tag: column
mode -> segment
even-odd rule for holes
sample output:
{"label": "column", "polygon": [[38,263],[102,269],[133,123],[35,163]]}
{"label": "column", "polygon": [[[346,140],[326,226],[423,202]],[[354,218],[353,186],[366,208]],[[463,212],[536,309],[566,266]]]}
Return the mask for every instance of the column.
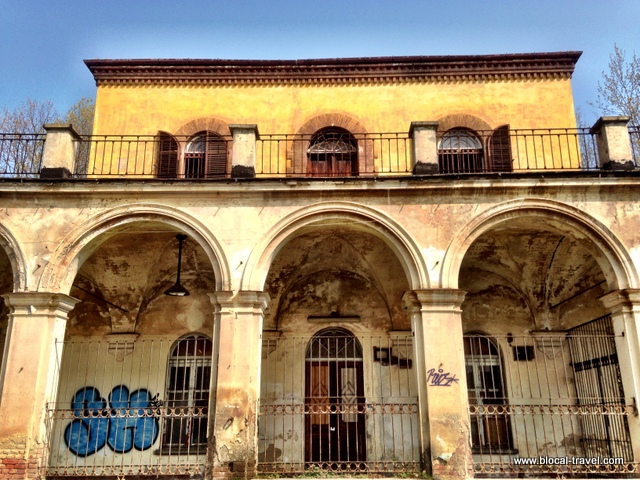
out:
{"label": "column", "polygon": [[633,170],[635,166],[633,161],[630,138],[628,128],[629,117],[625,116],[608,116],[604,117],[600,117],[590,130],[590,134],[597,134],[597,144],[599,163],[600,168],[611,170]]}
{"label": "column", "polygon": [[409,136],[412,140],[413,146],[413,166],[412,170],[414,175],[422,175],[435,174],[439,173],[439,167],[437,147],[437,134],[438,122],[430,122],[422,121],[420,122],[412,122],[409,131]]}
{"label": "column", "polygon": [[431,469],[431,475],[437,479],[469,478],[473,476],[472,458],[470,445],[469,426],[468,399],[461,314],[461,306],[466,292],[452,289],[434,289],[430,290],[419,290],[405,293],[404,300],[411,313],[415,344],[420,403],[422,444],[425,466]]}
{"label": "column", "polygon": [[26,292],[2,295],[9,310],[9,321],[5,354],[0,380],[0,477],[4,479],[16,479],[36,478],[38,468],[45,457],[43,446],[45,439],[46,402],[54,402],[57,390],[58,368],[62,353],[62,346],[68,313],[79,301],[63,294]]}
{"label": "column", "polygon": [[259,136],[257,125],[251,124],[249,125],[229,125],[232,135],[232,165],[231,178],[255,178],[256,156],[256,141]]}
{"label": "column", "polygon": [[70,178],[74,171],[76,158],[77,143],[80,139],[79,135],[70,124],[49,124],[44,126],[47,133],[44,147],[41,171],[40,176],[41,179],[56,179]]}
{"label": "column", "polygon": [[[640,331],[637,326],[640,321],[640,290],[628,290],[613,291],[599,298],[611,314],[614,332],[616,336],[616,348],[626,404],[637,404],[640,399]],[[634,458],[636,462],[640,459],[640,421],[637,415],[627,417],[632,444]]]}
{"label": "column", "polygon": [[249,478],[255,475],[257,456],[257,434],[258,404],[260,396],[260,377],[263,316],[269,300],[268,293],[249,291],[232,292],[223,291],[210,294],[216,310],[215,340],[217,345],[217,378],[215,388],[215,411],[211,433],[213,437],[213,478]]}

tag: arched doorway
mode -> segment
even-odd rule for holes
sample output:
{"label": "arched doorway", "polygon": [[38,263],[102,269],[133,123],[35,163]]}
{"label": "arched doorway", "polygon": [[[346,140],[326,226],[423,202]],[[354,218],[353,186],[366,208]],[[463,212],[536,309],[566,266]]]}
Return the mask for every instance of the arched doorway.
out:
{"label": "arched doorway", "polygon": [[342,328],[328,328],[319,332],[309,341],[306,352],[305,399],[306,410],[305,437],[305,461],[315,463],[336,463],[360,461],[366,461],[366,440],[365,429],[363,360],[361,344],[351,332]]}

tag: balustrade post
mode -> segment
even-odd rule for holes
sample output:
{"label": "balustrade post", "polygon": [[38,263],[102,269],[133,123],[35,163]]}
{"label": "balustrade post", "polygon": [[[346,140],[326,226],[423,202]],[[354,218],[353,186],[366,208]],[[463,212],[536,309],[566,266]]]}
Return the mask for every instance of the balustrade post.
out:
{"label": "balustrade post", "polygon": [[258,127],[254,124],[246,125],[235,124],[229,125],[232,135],[232,165],[231,178],[254,178],[256,168],[256,141],[259,137]]}
{"label": "balustrade post", "polygon": [[47,458],[43,448],[46,432],[46,403],[56,401],[58,369],[62,353],[62,346],[68,313],[78,301],[64,294],[25,292],[2,295],[9,310],[9,324],[2,368],[0,375],[0,477],[6,480],[32,479],[37,477],[39,468]]}
{"label": "balustrade post", "polygon": [[409,136],[412,140],[413,147],[412,156],[412,171],[414,175],[426,175],[439,173],[439,167],[437,145],[437,134],[438,122],[421,121],[411,122]]}
{"label": "balustrade post", "polygon": [[628,127],[628,123],[630,119],[628,116],[608,116],[604,117],[600,117],[590,130],[590,134],[596,134],[599,163],[599,168],[610,170],[633,170],[635,167],[632,156],[631,143]]}
{"label": "balustrade post", "polygon": [[62,179],[71,177],[74,171],[76,157],[77,147],[80,137],[71,124],[48,124],[44,126],[46,133],[40,176],[41,179]]}

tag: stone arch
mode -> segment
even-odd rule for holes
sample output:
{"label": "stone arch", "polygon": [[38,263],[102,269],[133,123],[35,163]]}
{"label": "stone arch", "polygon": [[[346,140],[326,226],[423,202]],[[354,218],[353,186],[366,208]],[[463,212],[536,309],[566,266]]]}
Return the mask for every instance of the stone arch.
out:
{"label": "stone arch", "polygon": [[230,271],[221,245],[206,227],[197,219],[175,208],[154,204],[140,204],[117,207],[88,220],[68,233],[53,254],[43,273],[39,287],[40,291],[69,293],[73,280],[82,263],[98,249],[103,242],[123,229],[136,223],[147,222],[163,223],[185,233],[195,240],[204,250],[211,263],[214,273],[217,290],[229,289],[230,279]]}
{"label": "stone arch", "polygon": [[174,135],[181,136],[190,136],[203,131],[207,131],[215,133],[222,136],[230,136],[231,132],[228,123],[220,119],[213,117],[204,117],[195,119],[183,125],[174,132]]}
{"label": "stone arch", "polygon": [[468,249],[480,236],[498,226],[503,225],[513,219],[528,216],[541,225],[554,226],[561,224],[563,229],[578,239],[592,246],[591,253],[602,270],[610,290],[630,288],[638,288],[638,274],[628,251],[609,229],[595,218],[572,206],[555,201],[529,198],[512,200],[496,205],[477,216],[455,235],[446,252],[442,266],[440,281],[443,288],[458,288],[461,265]]}
{"label": "stone arch", "polygon": [[408,283],[411,289],[429,288],[429,280],[426,266],[418,246],[408,233],[393,219],[374,209],[354,203],[344,202],[329,202],[314,204],[287,215],[271,228],[250,254],[241,280],[242,290],[262,291],[272,262],[280,250],[290,239],[295,237],[304,227],[337,221],[375,235],[388,245],[397,257],[406,275]]}
{"label": "stone arch", "polygon": [[351,116],[343,113],[326,113],[313,117],[305,122],[297,131],[295,135],[310,135],[323,128],[330,127],[340,127],[352,133],[367,133],[367,131],[363,124]]}
{"label": "stone arch", "polygon": [[290,145],[287,152],[287,156],[288,174],[307,174],[307,153],[312,136],[317,132],[323,129],[334,127],[346,130],[353,135],[358,142],[358,159],[359,169],[361,173],[368,172],[373,173],[374,147],[373,142],[366,138],[367,129],[359,120],[347,114],[341,113],[328,113],[315,116],[303,123],[295,133],[294,141]]}
{"label": "stone arch", "polygon": [[491,126],[483,120],[473,115],[462,113],[454,114],[447,115],[437,120],[438,124],[438,133],[441,134],[453,128],[466,128],[478,132],[492,130]]}
{"label": "stone arch", "polygon": [[12,269],[13,285],[13,291],[16,292],[28,290],[27,265],[23,254],[17,240],[8,228],[0,224],[0,248],[2,248],[8,257]]}

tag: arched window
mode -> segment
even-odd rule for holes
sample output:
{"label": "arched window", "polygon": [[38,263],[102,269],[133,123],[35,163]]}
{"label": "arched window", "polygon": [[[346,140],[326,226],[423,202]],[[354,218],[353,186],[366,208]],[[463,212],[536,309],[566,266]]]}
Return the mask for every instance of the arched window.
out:
{"label": "arched window", "polygon": [[500,453],[512,450],[512,440],[508,416],[505,411],[498,406],[507,404],[508,400],[506,395],[502,363],[499,347],[489,337],[482,335],[469,335],[464,337],[464,348],[469,402],[472,412],[470,420],[471,426],[472,446],[474,453]]}
{"label": "arched window", "polygon": [[443,134],[438,146],[438,153],[440,173],[475,173],[484,171],[483,164],[483,148],[481,140],[473,131],[457,128],[448,131]]}
{"label": "arched window", "polygon": [[206,449],[208,422],[208,411],[211,375],[212,351],[212,341],[201,335],[194,334],[181,339],[173,346],[169,359],[167,375],[165,403],[167,414],[164,430],[163,441],[163,449],[169,453],[204,453]]}
{"label": "arched window", "polygon": [[191,139],[187,144],[184,159],[184,174],[185,178],[209,178],[224,177],[226,173],[227,163],[227,145],[225,140],[220,136],[211,132],[201,132]]}
{"label": "arched window", "polygon": [[357,142],[351,133],[346,130],[339,128],[333,127],[318,131],[312,136],[307,153],[308,160],[307,167],[307,175],[317,177],[336,177],[353,176],[358,174],[358,149]]}

